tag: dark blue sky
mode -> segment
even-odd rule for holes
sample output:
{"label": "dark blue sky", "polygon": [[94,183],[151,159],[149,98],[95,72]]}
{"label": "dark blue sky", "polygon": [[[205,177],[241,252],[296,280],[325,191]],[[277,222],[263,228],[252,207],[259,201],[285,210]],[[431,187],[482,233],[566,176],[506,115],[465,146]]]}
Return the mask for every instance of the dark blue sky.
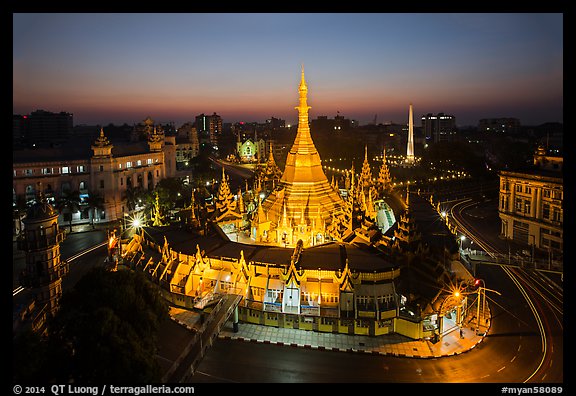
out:
{"label": "dark blue sky", "polygon": [[413,103],[416,126],[422,114],[443,112],[454,115],[458,125],[476,125],[481,117],[516,117],[526,126],[551,121],[563,122],[563,15],[559,13],[453,14],[350,13],[202,14],[26,13],[13,15],[13,113],[26,114],[37,109],[73,112],[75,124],[136,123],[150,116],[158,122],[173,122],[178,126],[201,113],[219,113],[225,122],[248,121],[262,122],[273,115],[296,123],[300,66],[304,64],[309,90],[310,117],[326,115],[332,119],[337,113],[365,124],[373,121],[407,123],[409,103]]}

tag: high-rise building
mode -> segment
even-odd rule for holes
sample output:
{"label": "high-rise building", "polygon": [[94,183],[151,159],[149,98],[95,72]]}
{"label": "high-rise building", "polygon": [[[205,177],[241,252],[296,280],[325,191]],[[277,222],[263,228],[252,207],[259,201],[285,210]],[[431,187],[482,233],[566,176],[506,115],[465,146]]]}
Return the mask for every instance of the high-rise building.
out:
{"label": "high-rise building", "polygon": [[28,125],[26,131],[27,133],[26,138],[29,144],[36,144],[36,146],[48,146],[66,141],[71,136],[73,128],[73,114],[65,112],[55,113],[42,110],[36,110],[26,117]]}
{"label": "high-rise building", "polygon": [[285,126],[285,120],[273,117],[270,117],[272,118],[266,120],[266,125],[273,130],[286,127]]}
{"label": "high-rise building", "polygon": [[425,143],[437,143],[443,141],[451,141],[455,138],[456,132],[456,122],[454,116],[443,113],[434,114],[428,113],[422,117],[422,128],[425,138]]}
{"label": "high-rise building", "polygon": [[214,146],[218,146],[218,139],[221,134],[223,129],[222,124],[222,118],[214,112],[213,114],[208,116],[203,113],[195,117],[195,124],[200,144],[210,144]]}
{"label": "high-rise building", "polygon": [[330,119],[326,116],[319,116],[315,119],[311,120],[310,126],[314,133],[339,133],[348,132],[351,128],[351,120],[341,116],[338,111],[334,119]]}
{"label": "high-rise building", "polygon": [[478,127],[479,132],[501,133],[518,133],[520,126],[520,121],[516,118],[485,118],[479,120]]}

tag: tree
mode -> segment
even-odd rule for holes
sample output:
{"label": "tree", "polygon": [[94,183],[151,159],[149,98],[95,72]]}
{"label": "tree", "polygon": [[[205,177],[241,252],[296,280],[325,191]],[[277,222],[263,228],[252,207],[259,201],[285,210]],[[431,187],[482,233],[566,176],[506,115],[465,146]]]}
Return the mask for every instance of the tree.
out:
{"label": "tree", "polygon": [[69,222],[70,232],[72,232],[72,214],[78,212],[79,210],[81,200],[79,190],[75,190],[71,192],[67,192],[63,193],[59,200],[58,199],[57,206],[58,210],[61,214],[66,212],[70,212],[70,217]]}
{"label": "tree", "polygon": [[160,180],[156,186],[155,190],[158,194],[161,206],[168,210],[173,209],[176,205],[179,200],[181,205],[183,204],[185,191],[183,178],[179,177],[173,177]]}
{"label": "tree", "polygon": [[88,197],[85,201],[90,211],[91,225],[93,229],[94,227],[94,223],[95,211],[98,210],[103,210],[104,208],[104,199],[99,193],[95,192],[91,193],[90,193]]}
{"label": "tree", "polygon": [[47,361],[57,360],[58,366],[52,369],[52,379],[57,382],[94,383],[112,383],[125,382],[148,383],[161,382],[161,370],[156,360],[158,332],[162,321],[168,319],[168,306],[155,285],[148,281],[142,273],[127,270],[111,272],[101,267],[96,267],[87,273],[76,285],[73,289],[63,294],[58,312],[48,324],[48,343],[51,356]]}

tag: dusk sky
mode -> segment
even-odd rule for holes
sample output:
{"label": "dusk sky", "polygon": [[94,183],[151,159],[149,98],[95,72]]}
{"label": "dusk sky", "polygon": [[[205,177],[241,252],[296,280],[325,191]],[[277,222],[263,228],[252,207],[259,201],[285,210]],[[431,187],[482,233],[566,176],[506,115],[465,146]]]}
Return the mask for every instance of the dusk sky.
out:
{"label": "dusk sky", "polygon": [[100,13],[23,13],[13,15],[13,114],[28,114],[38,109],[55,112],[66,111],[74,114],[74,124],[135,124],[149,116],[159,123],[174,122],[177,127],[200,114],[218,113],[225,122],[262,122],[273,116],[296,124],[300,70],[303,63],[309,91],[310,120],[322,115],[332,118],[337,114],[359,121],[360,125],[376,122],[408,123],[409,104],[413,103],[415,123],[419,127],[422,114],[443,112],[454,115],[458,126],[477,125],[480,118],[516,117],[524,126],[563,121],[563,15],[559,13],[418,14],[354,13],[160,14]]}

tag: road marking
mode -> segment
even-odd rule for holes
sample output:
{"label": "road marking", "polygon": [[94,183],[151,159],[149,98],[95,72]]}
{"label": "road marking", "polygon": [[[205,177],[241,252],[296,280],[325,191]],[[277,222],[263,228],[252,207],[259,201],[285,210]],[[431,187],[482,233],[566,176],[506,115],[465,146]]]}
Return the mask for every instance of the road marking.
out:
{"label": "road marking", "polygon": [[518,356],[514,356],[511,360],[510,362],[513,362],[516,358]]}
{"label": "road marking", "polygon": [[504,366],[498,370],[498,372],[502,371],[506,366]]}

